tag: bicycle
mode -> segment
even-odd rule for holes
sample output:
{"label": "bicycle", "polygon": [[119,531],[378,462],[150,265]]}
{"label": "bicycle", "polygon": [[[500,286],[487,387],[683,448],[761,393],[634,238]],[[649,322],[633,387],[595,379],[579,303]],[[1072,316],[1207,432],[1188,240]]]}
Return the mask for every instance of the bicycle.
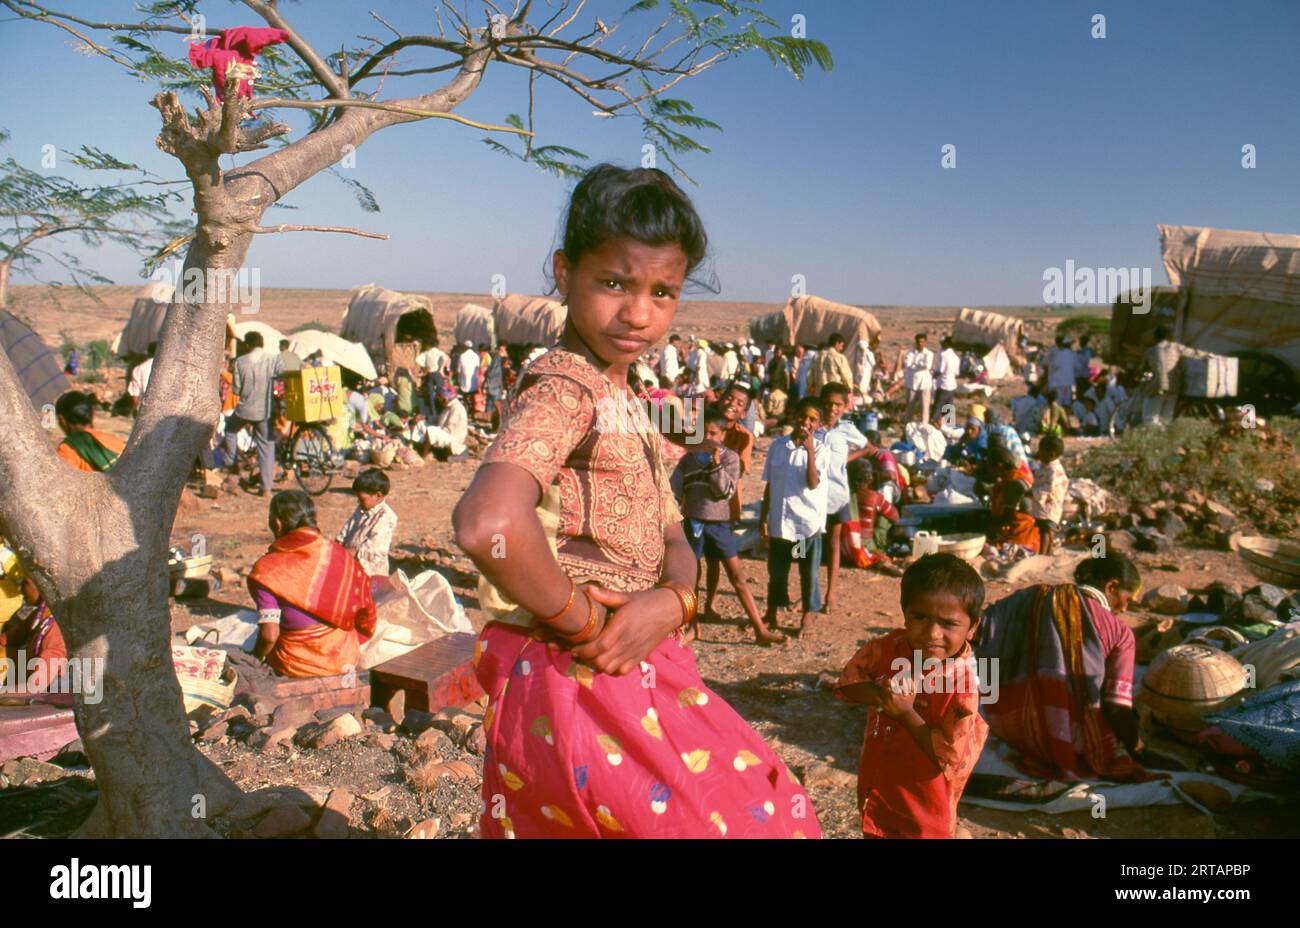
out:
{"label": "bicycle", "polygon": [[[341,468],[336,462],[334,445],[325,428],[320,424],[294,421],[287,436],[276,435],[275,459],[277,466],[293,476],[300,487],[311,496],[319,496],[327,492]],[[238,452],[238,468],[257,472],[256,446]]]}

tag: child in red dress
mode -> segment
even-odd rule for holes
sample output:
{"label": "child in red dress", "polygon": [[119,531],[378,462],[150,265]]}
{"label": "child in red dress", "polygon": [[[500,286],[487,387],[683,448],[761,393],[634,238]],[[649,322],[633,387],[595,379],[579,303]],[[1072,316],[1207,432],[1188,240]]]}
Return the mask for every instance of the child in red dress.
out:
{"label": "child in red dress", "polygon": [[871,837],[954,837],[957,805],[988,734],[988,727],[979,714],[979,686],[970,642],[978,628],[985,590],[978,573],[966,562],[950,554],[931,554],[918,559],[903,575],[901,597],[905,626],[868,642],[846,665],[834,693],[845,702],[870,705],[859,771],[858,797],[864,835]]}

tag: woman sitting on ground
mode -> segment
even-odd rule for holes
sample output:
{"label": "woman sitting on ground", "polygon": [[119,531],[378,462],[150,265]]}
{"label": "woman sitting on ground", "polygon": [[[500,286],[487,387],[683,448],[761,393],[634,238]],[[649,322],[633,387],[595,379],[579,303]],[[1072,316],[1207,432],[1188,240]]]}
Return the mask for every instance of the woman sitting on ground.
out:
{"label": "woman sitting on ground", "polygon": [[283,676],[302,677],[337,675],[358,668],[360,641],[371,637],[377,620],[370,580],[356,557],[341,545],[324,537],[317,527],[315,508],[310,496],[299,490],[277,492],[271,500],[268,525],[275,538],[268,552],[256,562],[248,578],[248,586],[258,611],[259,632],[254,654]]}
{"label": "woman sitting on ground", "polygon": [[1031,775],[1052,779],[1147,779],[1147,774],[1136,758],[1141,749],[1132,698],[1135,649],[1133,632],[1120,616],[1141,588],[1140,576],[1133,562],[1123,554],[1112,552],[1103,557],[1085,558],[1076,569],[1074,584],[1030,586],[988,607],[975,646],[977,657],[997,661],[999,697],[983,706],[991,732],[1017,751],[1016,765]]}
{"label": "woman sitting on ground", "polygon": [[997,445],[989,456],[987,471],[993,482],[989,495],[990,518],[988,540],[983,556],[995,566],[1006,566],[1030,554],[1038,554],[1040,547],[1040,536],[1038,527],[1030,510],[1032,479],[1004,446]]}

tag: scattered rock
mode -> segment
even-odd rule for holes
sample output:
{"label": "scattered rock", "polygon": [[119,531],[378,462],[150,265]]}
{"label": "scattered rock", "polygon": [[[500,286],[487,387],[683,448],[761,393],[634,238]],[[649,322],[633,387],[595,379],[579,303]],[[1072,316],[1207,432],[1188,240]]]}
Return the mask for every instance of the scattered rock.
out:
{"label": "scattered rock", "polygon": [[385,733],[396,731],[397,723],[390,713],[383,709],[376,707],[368,707],[362,711],[362,718],[365,723],[376,726]]}
{"label": "scattered rock", "polygon": [[1143,603],[1147,608],[1159,613],[1169,615],[1178,615],[1186,612],[1190,599],[1190,595],[1187,589],[1177,584],[1164,584],[1150,590],[1143,598]]}
{"label": "scattered rock", "polygon": [[1255,482],[1255,486],[1258,491],[1266,494],[1271,493],[1275,490],[1275,485],[1272,481],[1265,478],[1257,478]]}
{"label": "scattered rock", "polygon": [[1166,511],[1161,513],[1156,524],[1157,530],[1171,540],[1176,540],[1186,533],[1188,524],[1174,512]]}
{"label": "scattered rock", "polygon": [[[434,714],[418,710],[412,709],[405,711],[399,724],[402,729],[410,734],[418,734],[432,727],[436,718]],[[393,714],[391,704],[388,711]]]}
{"label": "scattered rock", "polygon": [[1154,507],[1148,504],[1141,504],[1136,507],[1136,512],[1143,525],[1151,525],[1155,523],[1157,519],[1157,512]]}
{"label": "scattered rock", "polygon": [[418,839],[435,838],[441,826],[441,822],[439,818],[434,817],[423,820],[412,827],[404,834],[404,838],[411,839]]}
{"label": "scattered rock", "polygon": [[241,578],[237,571],[227,566],[221,566],[216,569],[216,577],[223,587],[239,586]]}
{"label": "scattered rock", "polygon": [[421,732],[415,739],[414,746],[421,756],[429,758],[438,757],[451,753],[453,743],[446,733],[436,728],[430,727]]}
{"label": "scattered rock", "polygon": [[358,705],[348,705],[346,706],[338,706],[320,710],[315,713],[315,719],[320,722],[329,722],[342,715],[349,714],[357,717],[358,721],[365,707]]}
{"label": "scattered rock", "polygon": [[1194,507],[1200,507],[1204,505],[1206,501],[1205,495],[1197,491],[1189,489],[1185,491],[1180,495],[1183,502]]}
{"label": "scattered rock", "polygon": [[354,796],[346,790],[336,789],[331,791],[322,811],[313,829],[313,834],[319,838],[347,838],[349,831],[350,811]]}
{"label": "scattered rock", "polygon": [[293,727],[283,727],[267,726],[256,731],[250,736],[247,743],[250,748],[259,752],[266,752],[281,744],[286,744],[292,740],[297,730]]}
{"label": "scattered rock", "polygon": [[302,747],[320,749],[345,739],[362,733],[363,729],[357,718],[349,713],[336,716],[328,722],[314,722],[301,727],[293,740]]}
{"label": "scattered rock", "polygon": [[1288,595],[1287,591],[1282,588],[1272,584],[1260,584],[1248,591],[1248,595],[1255,595],[1259,597],[1272,608],[1275,609]]}
{"label": "scattered rock", "polygon": [[486,752],[486,733],[482,724],[477,724],[469,733],[465,739],[463,745],[466,750],[476,755],[481,756]]}
{"label": "scattered rock", "polygon": [[1210,524],[1220,530],[1230,531],[1237,525],[1237,518],[1231,510],[1221,504],[1208,499],[1203,506],[1205,517]]}
{"label": "scattered rock", "polygon": [[1117,530],[1107,534],[1107,550],[1122,553],[1128,553],[1134,550],[1136,546],[1136,537],[1133,532],[1122,530]]}
{"label": "scattered rock", "polygon": [[210,724],[202,730],[199,736],[199,740],[206,743],[210,743],[219,741],[226,737],[228,727],[228,723],[224,721],[219,721],[214,724]]}
{"label": "scattered rock", "polygon": [[390,698],[386,706],[387,711],[397,725],[400,726],[404,723],[405,707],[405,690],[399,690]]}
{"label": "scattered rock", "polygon": [[281,803],[272,807],[251,831],[256,837],[263,838],[285,837],[300,833],[312,824],[311,818],[298,804],[288,803]]}
{"label": "scattered rock", "polygon": [[315,720],[314,713],[309,704],[299,701],[290,700],[277,705],[271,715],[271,727],[276,729],[285,728],[297,728]]}
{"label": "scattered rock", "polygon": [[391,751],[396,742],[396,736],[392,734],[376,731],[372,731],[365,736],[365,742],[386,751]]}
{"label": "scattered rock", "polygon": [[1134,546],[1139,551],[1147,553],[1165,553],[1171,550],[1172,546],[1170,540],[1157,530],[1150,528],[1140,528],[1134,532]]}

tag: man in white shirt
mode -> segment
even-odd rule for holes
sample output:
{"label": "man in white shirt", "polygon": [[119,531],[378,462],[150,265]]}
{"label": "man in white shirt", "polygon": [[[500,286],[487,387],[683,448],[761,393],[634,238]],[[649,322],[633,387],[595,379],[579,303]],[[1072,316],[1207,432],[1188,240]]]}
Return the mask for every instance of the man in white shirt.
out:
{"label": "man in white shirt", "polygon": [[955,391],[957,387],[957,380],[961,362],[959,356],[952,346],[951,337],[946,337],[941,340],[941,350],[938,361],[936,389],[934,408],[941,413],[947,413],[950,406],[953,417],[956,413],[955,400]]}
{"label": "man in white shirt", "polygon": [[877,362],[876,353],[879,343],[879,335],[873,337],[870,341],[859,341],[858,346],[855,370],[857,391],[862,400],[864,405],[872,405],[872,380]]}
{"label": "man in white shirt", "polygon": [[133,368],[130,379],[127,385],[127,393],[131,397],[133,410],[137,412],[144,393],[147,389],[157,348],[156,342],[148,344],[148,357]]}
{"label": "man in white shirt", "polygon": [[449,385],[445,385],[437,398],[439,409],[439,416],[436,424],[428,427],[426,437],[435,457],[441,460],[464,453],[466,449],[468,430],[468,416],[467,409],[456,394],[456,390]]}
{"label": "man in white shirt", "polygon": [[927,347],[927,337],[925,333],[918,333],[915,337],[915,347],[905,353],[903,360],[904,378],[904,385],[906,392],[906,404],[904,414],[904,422],[918,421],[917,412],[921,422],[930,422],[930,404],[933,381],[932,371],[935,365],[934,352]]}
{"label": "man in white shirt", "polygon": [[740,367],[739,358],[735,349],[735,344],[729,342],[723,355],[722,362],[722,367],[720,375],[721,379],[724,384],[729,383],[733,380],[739,371]]}
{"label": "man in white shirt", "polygon": [[464,349],[459,356],[457,363],[458,386],[462,396],[468,403],[468,399],[475,392],[476,384],[476,377],[480,362],[478,354],[474,349],[472,342],[468,340],[464,344]]}
{"label": "man in white shirt", "polygon": [[1057,394],[1059,404],[1068,410],[1073,402],[1073,395],[1077,365],[1076,355],[1070,346],[1069,340],[1062,336],[1057,336],[1055,348],[1049,354],[1047,364],[1048,388]]}
{"label": "man in white shirt", "polygon": [[1010,404],[1013,427],[1023,435],[1030,435],[1036,432],[1041,411],[1046,404],[1046,400],[1041,397],[1041,387],[1035,383],[1030,385],[1028,393],[1012,400]]}
{"label": "man in white shirt", "polygon": [[446,353],[439,348],[436,343],[424,343],[424,351],[416,357],[416,364],[424,371],[425,375],[440,373],[444,373],[448,370],[449,359]]}
{"label": "man in white shirt", "polygon": [[677,334],[673,334],[661,353],[658,372],[662,383],[671,389],[674,384],[681,369],[681,360],[680,353],[681,337]]}
{"label": "man in white shirt", "polygon": [[798,395],[801,399],[809,395],[809,378],[818,352],[814,349],[806,352],[799,361],[796,373],[796,378],[798,385]]}
{"label": "man in white shirt", "polygon": [[702,395],[703,391],[707,391],[710,385],[708,358],[710,354],[707,341],[703,339],[699,339],[689,358],[688,367],[691,375],[690,382]]}

